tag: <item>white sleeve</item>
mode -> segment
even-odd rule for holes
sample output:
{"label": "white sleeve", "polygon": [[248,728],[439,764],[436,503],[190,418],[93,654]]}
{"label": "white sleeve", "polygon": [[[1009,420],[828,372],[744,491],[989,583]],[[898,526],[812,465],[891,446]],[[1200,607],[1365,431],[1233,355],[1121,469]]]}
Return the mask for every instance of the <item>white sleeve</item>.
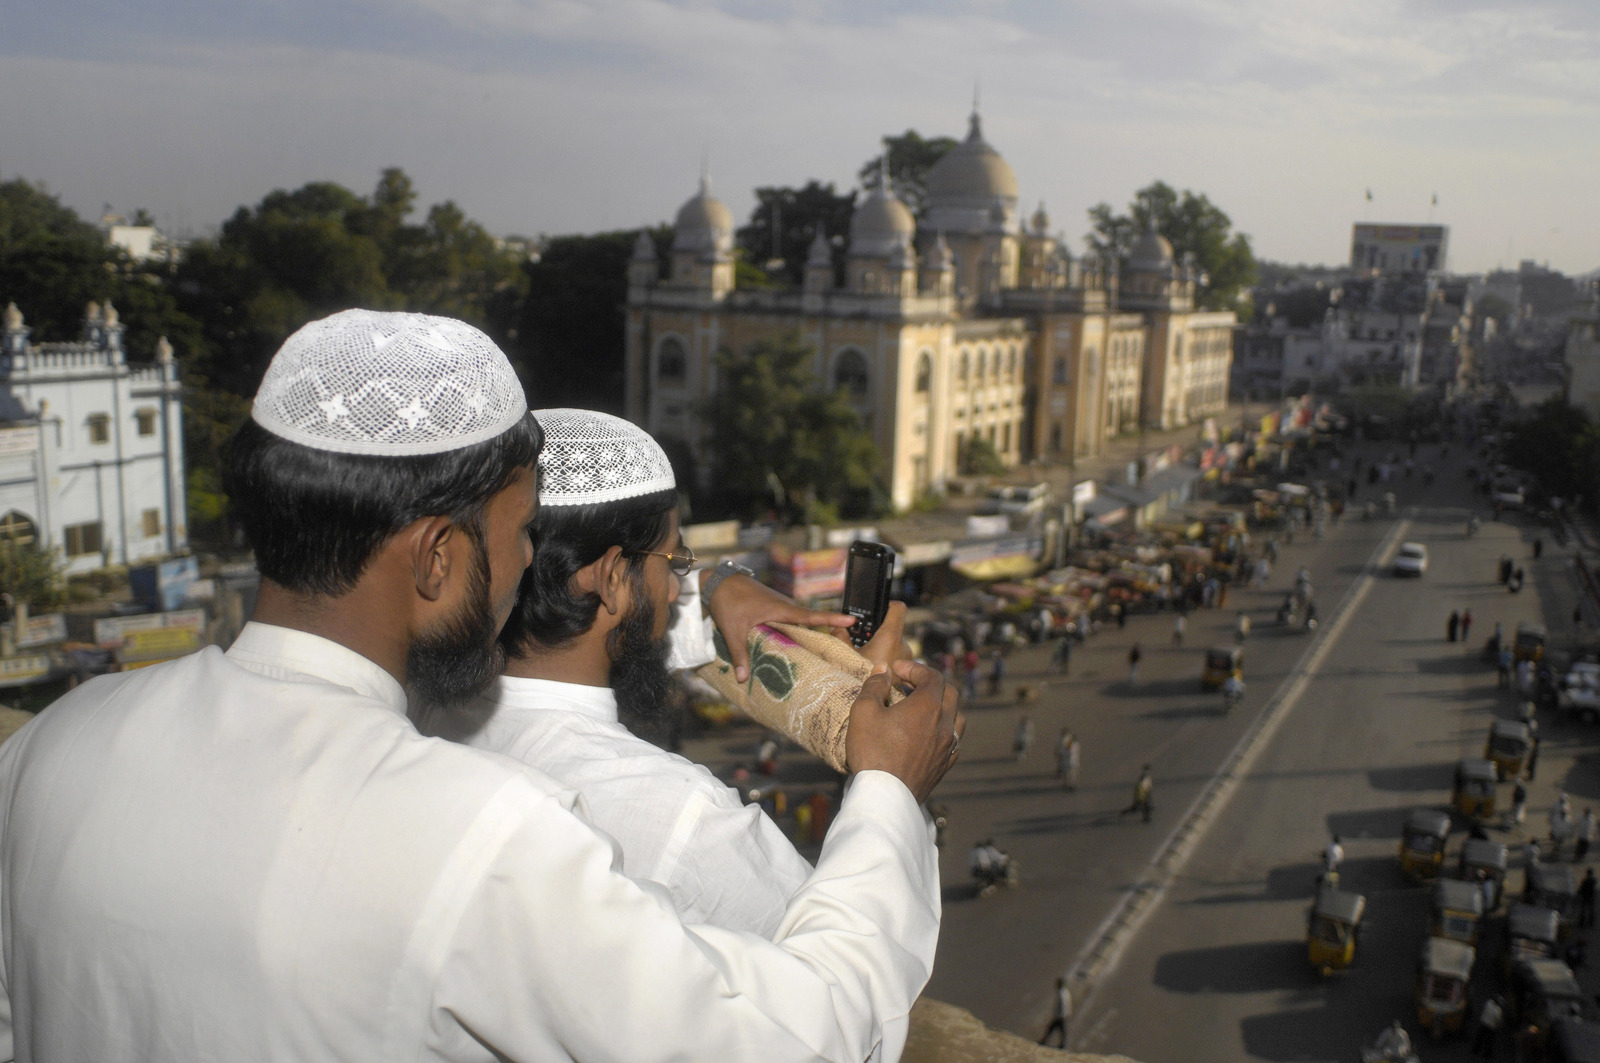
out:
{"label": "white sleeve", "polygon": [[713,622],[704,616],[701,603],[699,573],[693,572],[680,578],[680,589],[666,637],[667,653],[667,667],[674,671],[698,668],[714,661]]}
{"label": "white sleeve", "polygon": [[506,801],[485,813],[507,817],[506,839],[476,877],[472,890],[444,891],[431,920],[451,927],[448,945],[435,955],[427,1035],[432,1059],[482,1060],[486,1049],[506,1060],[626,1059],[638,1063],[692,1058],[767,1063],[816,1060],[859,1063],[880,1047],[884,1063],[897,1061],[904,1047],[909,1009],[931,973],[939,922],[937,869],[930,830],[914,798],[899,780],[883,772],[858,775],[831,829],[816,870],[790,903],[775,942],[738,932],[680,923],[662,893],[641,888],[614,871],[615,849],[550,797],[530,812],[527,801]]}

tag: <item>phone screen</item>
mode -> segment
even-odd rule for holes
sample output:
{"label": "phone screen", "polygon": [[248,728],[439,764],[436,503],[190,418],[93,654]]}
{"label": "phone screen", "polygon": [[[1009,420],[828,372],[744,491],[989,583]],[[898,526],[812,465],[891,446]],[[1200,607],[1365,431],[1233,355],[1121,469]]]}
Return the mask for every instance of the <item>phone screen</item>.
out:
{"label": "phone screen", "polygon": [[883,563],[882,559],[852,553],[849,557],[846,584],[849,590],[849,597],[844,603],[844,611],[851,614],[868,614],[875,608],[882,578],[881,574]]}

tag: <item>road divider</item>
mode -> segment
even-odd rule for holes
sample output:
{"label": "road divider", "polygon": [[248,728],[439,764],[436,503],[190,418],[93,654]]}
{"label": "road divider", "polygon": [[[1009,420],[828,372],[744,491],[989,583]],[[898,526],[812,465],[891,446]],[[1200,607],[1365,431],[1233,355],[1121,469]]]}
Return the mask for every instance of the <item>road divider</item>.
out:
{"label": "road divider", "polygon": [[1361,574],[1351,584],[1325,624],[1162,844],[1063,974],[1078,1001],[1086,1004],[1099,982],[1112,970],[1125,948],[1155,908],[1215,818],[1221,813],[1285,718],[1289,716],[1384,567],[1384,561],[1410,528],[1413,510],[1397,522],[1369,556]]}

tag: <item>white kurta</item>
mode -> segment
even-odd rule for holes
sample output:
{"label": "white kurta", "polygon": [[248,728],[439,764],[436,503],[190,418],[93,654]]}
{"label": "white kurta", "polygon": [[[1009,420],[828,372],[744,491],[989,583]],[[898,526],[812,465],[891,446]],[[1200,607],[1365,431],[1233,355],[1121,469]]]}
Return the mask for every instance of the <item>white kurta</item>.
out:
{"label": "white kurta", "polygon": [[636,737],[618,721],[615,695],[607,688],[505,676],[483,696],[495,707],[487,725],[469,741],[475,746],[503,754],[537,768],[582,796],[584,818],[618,842],[625,875],[665,886],[683,920],[773,936],[791,897],[813,870],[759,807],[743,804],[737,794],[704,768]]}
{"label": "white kurta", "polygon": [[0,926],[4,949],[4,994],[0,998],[0,1057],[57,1061],[146,1060],[832,1060],[860,1063],[880,1037],[890,1060],[903,1048],[907,1015],[932,966],[939,914],[927,904],[929,841],[913,795],[893,776],[865,771],[856,778],[812,876],[793,899],[773,942],[708,926],[683,926],[662,893],[617,874],[614,845],[572,814],[573,795],[539,772],[491,754],[419,736],[405,719],[402,689],[375,664],[329,640],[252,623],[226,655],[213,648],[162,666],[93,680],[57,702],[0,749]]}

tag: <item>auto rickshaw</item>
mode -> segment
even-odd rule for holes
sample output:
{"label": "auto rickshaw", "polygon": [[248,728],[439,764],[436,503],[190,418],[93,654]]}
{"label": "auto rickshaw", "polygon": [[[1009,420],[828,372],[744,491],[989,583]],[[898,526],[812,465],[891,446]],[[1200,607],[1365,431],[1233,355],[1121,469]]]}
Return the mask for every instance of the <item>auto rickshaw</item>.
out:
{"label": "auto rickshaw", "polygon": [[1243,680],[1242,661],[1243,652],[1241,647],[1214,647],[1206,650],[1200,683],[1203,690],[1218,690],[1231,676]]}
{"label": "auto rickshaw", "polygon": [[1549,1063],[1600,1063],[1600,1024],[1573,1018],[1560,1018],[1555,1021],[1547,1047]]}
{"label": "auto rickshaw", "polygon": [[1474,948],[1459,941],[1431,936],[1424,944],[1418,965],[1415,998],[1419,1023],[1436,1037],[1460,1031],[1467,1011],[1467,988],[1475,958]]}
{"label": "auto rickshaw", "polygon": [[1408,814],[1404,824],[1399,851],[1402,868],[1408,875],[1419,880],[1435,876],[1442,863],[1446,839],[1449,833],[1450,821],[1448,814],[1432,809],[1414,809]]}
{"label": "auto rickshaw", "polygon": [[1505,960],[1507,967],[1520,960],[1554,958],[1559,950],[1559,918],[1556,912],[1539,906],[1517,903],[1512,903],[1507,914],[1507,932],[1508,938]]}
{"label": "auto rickshaw", "polygon": [[1436,881],[1432,903],[1430,931],[1435,938],[1446,938],[1471,945],[1478,943],[1480,921],[1484,913],[1484,898],[1480,887],[1474,883],[1441,877]]}
{"label": "auto rickshaw", "polygon": [[1508,866],[1508,850],[1506,845],[1491,840],[1470,838],[1463,843],[1460,859],[1459,870],[1461,879],[1478,885],[1480,889],[1484,881],[1493,881],[1493,890],[1485,898],[1488,909],[1497,908],[1503,897],[1506,873]]}
{"label": "auto rickshaw", "polygon": [[1516,778],[1523,774],[1531,745],[1531,731],[1525,722],[1510,720],[1496,720],[1491,727],[1485,748],[1484,758],[1493,762],[1499,779]]}
{"label": "auto rickshaw", "polygon": [[1521,959],[1514,965],[1509,982],[1508,1000],[1518,1028],[1535,1027],[1534,1046],[1541,1049],[1548,1040],[1555,1020],[1562,1018],[1582,1018],[1584,995],[1571,970],[1564,962],[1553,958]]}
{"label": "auto rickshaw", "polygon": [[1495,814],[1497,773],[1494,764],[1487,759],[1465,758],[1458,762],[1455,771],[1452,804],[1456,811],[1464,817],[1486,820]]}
{"label": "auto rickshaw", "polygon": [[1519,622],[1515,629],[1512,651],[1514,661],[1528,660],[1538,663],[1544,658],[1547,630],[1543,625]]}
{"label": "auto rickshaw", "polygon": [[1319,888],[1314,902],[1308,914],[1307,949],[1310,963],[1324,975],[1351,965],[1355,957],[1359,928],[1365,905],[1365,896],[1324,884]]}
{"label": "auto rickshaw", "polygon": [[1528,879],[1525,897],[1528,902],[1555,912],[1558,917],[1558,933],[1563,939],[1571,933],[1578,910],[1577,881],[1573,868],[1566,864],[1549,864],[1537,863],[1528,869]]}

